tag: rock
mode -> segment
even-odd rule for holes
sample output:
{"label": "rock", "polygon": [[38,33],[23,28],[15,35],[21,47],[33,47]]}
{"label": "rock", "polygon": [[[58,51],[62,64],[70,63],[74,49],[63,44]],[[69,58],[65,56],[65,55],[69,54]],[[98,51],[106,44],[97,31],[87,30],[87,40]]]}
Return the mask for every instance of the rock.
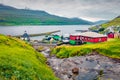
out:
{"label": "rock", "polygon": [[[105,71],[103,73],[104,76],[101,77],[102,80],[106,80],[106,78],[115,80],[119,80],[120,76],[119,73],[120,75],[120,65],[119,61],[117,64],[114,60],[107,58],[109,57],[101,56],[103,55],[93,54],[95,55],[91,55],[76,57],[78,56],[74,57],[67,58],[61,59],[54,57],[56,56],[50,57],[49,57],[47,62],[46,62],[53,70],[57,77],[58,77],[62,80],[92,80],[96,78],[98,76],[100,76],[99,71],[101,70]],[[48,49],[45,53],[45,54],[49,54],[49,50]]]}
{"label": "rock", "polygon": [[76,75],[80,74],[79,73],[79,68],[76,67],[72,69],[72,73]]}
{"label": "rock", "polygon": [[85,73],[83,72],[78,75],[75,80],[94,80],[98,75],[99,74],[95,71],[90,71],[86,72]]}
{"label": "rock", "polygon": [[49,65],[50,65],[50,62],[46,61],[46,64]]}

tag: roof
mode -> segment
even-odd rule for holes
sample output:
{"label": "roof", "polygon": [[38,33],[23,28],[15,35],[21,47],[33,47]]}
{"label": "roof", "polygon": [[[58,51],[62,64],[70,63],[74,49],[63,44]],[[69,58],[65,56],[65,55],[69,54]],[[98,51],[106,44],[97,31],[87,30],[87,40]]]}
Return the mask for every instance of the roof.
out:
{"label": "roof", "polygon": [[25,37],[29,38],[29,35],[26,33],[25,32],[22,36],[22,37],[26,38]]}
{"label": "roof", "polygon": [[77,35],[81,36],[92,37],[108,37],[105,35],[94,32],[83,32],[85,33],[81,33],[73,34],[73,36],[79,36]]}
{"label": "roof", "polygon": [[75,34],[70,34],[73,36],[79,36],[83,33],[73,33]]}

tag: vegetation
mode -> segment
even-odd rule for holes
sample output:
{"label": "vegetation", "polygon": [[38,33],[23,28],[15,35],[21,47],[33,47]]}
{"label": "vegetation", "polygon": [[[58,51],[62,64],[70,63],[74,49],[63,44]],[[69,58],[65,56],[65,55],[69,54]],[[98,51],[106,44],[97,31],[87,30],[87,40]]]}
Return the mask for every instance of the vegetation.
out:
{"label": "vegetation", "polygon": [[103,27],[106,28],[112,26],[120,26],[120,17],[118,15],[118,17],[106,23],[100,25]]}
{"label": "vegetation", "polygon": [[25,42],[15,38],[7,37],[3,35],[0,34],[0,80],[58,80],[58,78],[56,78],[51,69],[46,64],[46,58],[41,54],[34,50],[30,45]]}
{"label": "vegetation", "polygon": [[105,30],[105,28],[100,28],[98,31],[100,32]]}
{"label": "vegetation", "polygon": [[34,10],[24,9],[18,9],[8,6],[7,6],[0,4],[0,25],[5,25],[5,26],[9,25],[13,26],[11,25],[69,25],[86,24],[84,25],[88,24],[92,24],[93,23],[85,20],[84,20],[76,18],[69,18],[61,17],[49,14],[47,12],[43,11]]}
{"label": "vegetation", "polygon": [[[104,33],[104,30],[109,27],[111,27],[111,26],[115,28],[115,32],[116,31],[119,29],[120,29],[120,16],[119,16],[114,19],[106,23],[95,26],[90,28],[92,30],[98,30],[100,32]],[[99,27],[100,25],[100,29]]]}
{"label": "vegetation", "polygon": [[105,56],[107,56],[113,58],[120,59],[120,49],[119,51],[120,47],[120,39],[113,39],[111,40],[110,40],[106,42],[99,43],[93,44],[87,44],[79,46],[59,46],[52,50],[52,54],[56,54],[57,57],[61,58],[65,58],[75,56],[80,56],[92,53],[92,52],[96,52]]}

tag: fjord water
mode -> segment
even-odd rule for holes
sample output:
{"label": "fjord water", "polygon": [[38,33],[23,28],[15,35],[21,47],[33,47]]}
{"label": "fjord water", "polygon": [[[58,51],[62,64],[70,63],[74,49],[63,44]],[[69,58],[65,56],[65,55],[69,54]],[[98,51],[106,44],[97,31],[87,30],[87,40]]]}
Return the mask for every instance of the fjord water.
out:
{"label": "fjord water", "polygon": [[[47,25],[45,26],[0,26],[0,34],[10,35],[14,36],[12,35],[21,35],[25,32],[23,31],[27,31],[28,34],[35,34],[40,33],[49,32],[57,30],[61,30],[62,31],[56,34],[62,34],[60,35],[64,34],[68,34],[75,33],[75,30],[86,30],[90,27],[92,26],[90,25]],[[38,40],[39,39],[43,37],[44,36],[40,36],[36,37],[32,37],[33,40],[36,39]]]}

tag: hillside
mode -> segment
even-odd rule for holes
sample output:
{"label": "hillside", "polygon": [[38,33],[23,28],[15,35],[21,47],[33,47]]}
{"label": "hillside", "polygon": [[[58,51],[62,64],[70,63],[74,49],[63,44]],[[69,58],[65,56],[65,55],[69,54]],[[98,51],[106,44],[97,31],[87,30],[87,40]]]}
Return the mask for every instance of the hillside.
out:
{"label": "hillside", "polygon": [[117,17],[112,20],[102,24],[91,27],[90,30],[97,30],[101,32],[105,32],[106,29],[111,27],[116,31],[120,29],[120,16]]}
{"label": "hillside", "polygon": [[112,26],[117,27],[115,26],[120,26],[120,16],[117,17],[110,21],[106,23],[99,25],[105,28]]}
{"label": "hillside", "polygon": [[120,59],[120,49],[119,51],[120,47],[120,39],[115,39],[105,42],[93,44],[89,44],[78,46],[59,46],[52,50],[53,55],[54,54],[56,54],[57,57],[63,58],[75,56],[81,56],[94,52],[96,52],[105,56],[107,56],[111,58]]}
{"label": "hillside", "polygon": [[54,15],[52,15],[44,11],[36,10],[21,9],[17,9],[9,6],[7,6],[0,4],[0,25],[79,25],[77,24],[86,25],[93,24],[93,23],[82,19],[74,18],[69,18],[61,17]]}
{"label": "hillside", "polygon": [[0,80],[58,80],[55,76],[51,69],[46,64],[46,58],[43,57],[43,55],[35,51],[31,46],[24,42],[20,40],[15,38],[7,37],[3,35],[0,34]]}

